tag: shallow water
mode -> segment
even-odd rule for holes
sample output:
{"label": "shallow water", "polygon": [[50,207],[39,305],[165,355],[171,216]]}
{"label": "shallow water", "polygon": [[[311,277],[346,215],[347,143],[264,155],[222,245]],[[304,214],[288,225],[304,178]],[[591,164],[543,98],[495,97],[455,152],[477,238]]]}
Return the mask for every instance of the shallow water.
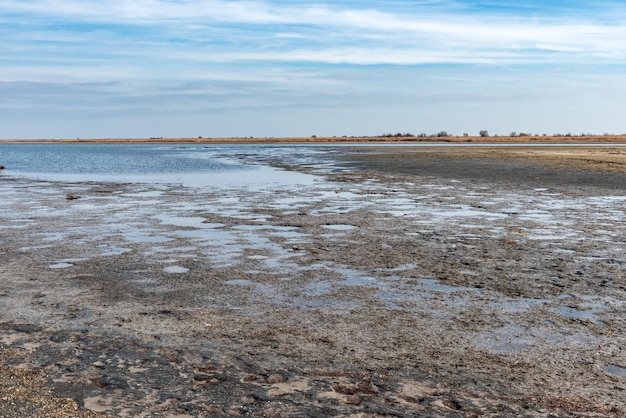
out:
{"label": "shallow water", "polygon": [[[0,154],[3,165],[7,167],[2,175],[48,181],[77,182],[122,182],[172,183],[190,186],[248,186],[310,184],[315,180],[315,176],[273,168],[265,162],[277,156],[294,154],[293,150],[286,147],[243,145],[112,144],[0,144]],[[309,153],[317,153],[321,151],[310,148],[298,149],[298,155],[304,157]],[[136,197],[151,197],[155,192],[150,194]]]}
{"label": "shallow water", "polygon": [[621,367],[617,366],[602,366],[601,369],[606,372],[616,377],[622,378],[626,378],[626,368]]}

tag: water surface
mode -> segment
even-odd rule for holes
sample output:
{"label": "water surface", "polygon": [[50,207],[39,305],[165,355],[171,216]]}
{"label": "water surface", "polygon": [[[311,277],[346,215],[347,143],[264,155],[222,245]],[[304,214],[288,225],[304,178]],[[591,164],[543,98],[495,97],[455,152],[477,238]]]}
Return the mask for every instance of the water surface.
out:
{"label": "water surface", "polygon": [[[314,176],[272,168],[269,159],[294,153],[289,147],[227,144],[208,145],[186,144],[0,144],[0,162],[7,167],[3,175],[24,177],[42,180],[72,182],[90,181],[107,182],[154,182],[177,183],[189,185],[222,185],[226,186],[264,184],[305,184],[313,182]],[[299,155],[307,154],[302,150]]]}

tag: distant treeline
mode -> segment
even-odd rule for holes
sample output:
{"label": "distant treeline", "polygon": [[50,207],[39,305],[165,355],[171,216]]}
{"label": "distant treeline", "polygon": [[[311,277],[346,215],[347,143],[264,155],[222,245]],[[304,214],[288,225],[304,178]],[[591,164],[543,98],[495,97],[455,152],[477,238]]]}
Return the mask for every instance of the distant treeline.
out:
{"label": "distant treeline", "polygon": [[[439,131],[439,132],[430,134],[422,133],[417,134],[400,132],[396,133],[388,133],[380,135],[380,137],[387,138],[442,138],[456,136],[450,134],[446,131]],[[518,132],[514,131],[506,135],[501,135],[495,134],[494,137],[546,137],[550,135],[544,133],[541,134],[537,133],[533,134],[524,132]],[[598,136],[591,133],[582,133],[578,135],[569,132],[565,134],[557,133],[553,133],[550,137],[574,137],[578,136],[583,137],[587,137]],[[490,137],[488,130],[480,130],[477,136],[484,137]],[[615,134],[605,133],[601,136],[611,136]],[[462,137],[469,137],[469,133],[463,133]]]}

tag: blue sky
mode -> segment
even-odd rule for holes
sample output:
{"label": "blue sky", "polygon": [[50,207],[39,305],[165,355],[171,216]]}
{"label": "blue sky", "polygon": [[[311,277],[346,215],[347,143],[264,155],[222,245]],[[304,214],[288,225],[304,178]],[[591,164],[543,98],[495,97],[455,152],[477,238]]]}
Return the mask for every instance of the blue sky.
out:
{"label": "blue sky", "polygon": [[390,132],[476,134],[483,129],[502,136],[512,131],[536,133],[626,133],[626,1],[479,1],[417,0],[316,2],[303,0],[227,1],[199,0],[0,0],[0,138],[198,137],[242,136],[375,135]]}

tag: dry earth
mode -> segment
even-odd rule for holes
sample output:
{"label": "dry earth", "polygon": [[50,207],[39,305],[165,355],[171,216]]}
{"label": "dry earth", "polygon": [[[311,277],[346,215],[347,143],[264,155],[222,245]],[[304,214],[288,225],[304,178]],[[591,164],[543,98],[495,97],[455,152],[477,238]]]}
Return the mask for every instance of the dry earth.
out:
{"label": "dry earth", "polygon": [[626,412],[626,259],[626,180],[623,148],[421,148],[375,147],[336,149],[327,153],[324,168],[268,161],[291,170],[309,171],[327,179],[308,186],[256,189],[202,189],[156,184],[60,183],[0,177],[0,416],[134,416],[157,417],[248,416],[452,416],[624,416]]}

